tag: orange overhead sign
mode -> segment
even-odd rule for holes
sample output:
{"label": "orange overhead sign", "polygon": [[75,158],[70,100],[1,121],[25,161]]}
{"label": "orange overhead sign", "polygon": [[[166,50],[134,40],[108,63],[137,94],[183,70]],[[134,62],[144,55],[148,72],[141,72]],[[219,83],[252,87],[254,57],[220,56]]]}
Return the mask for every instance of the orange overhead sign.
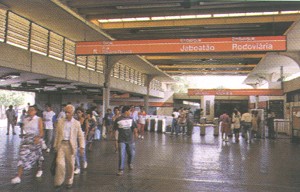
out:
{"label": "orange overhead sign", "polygon": [[114,41],[83,42],[78,42],[76,45],[76,55],[90,55],[105,54],[109,55],[118,54],[131,54],[164,53],[188,53],[199,52],[197,53],[206,52],[233,52],[270,51],[286,51],[286,36],[260,36],[258,37],[238,37],[216,38],[206,38],[184,39],[171,39],[149,40]]}
{"label": "orange overhead sign", "polygon": [[283,90],[279,89],[188,89],[188,95],[191,96],[213,95],[224,96],[282,96],[283,94]]}

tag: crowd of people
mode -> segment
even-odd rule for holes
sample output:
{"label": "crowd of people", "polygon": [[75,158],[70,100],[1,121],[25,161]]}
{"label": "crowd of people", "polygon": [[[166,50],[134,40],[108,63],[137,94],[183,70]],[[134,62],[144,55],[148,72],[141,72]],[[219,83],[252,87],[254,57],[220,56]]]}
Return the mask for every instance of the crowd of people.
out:
{"label": "crowd of people", "polygon": [[[43,163],[44,159],[43,150],[47,153],[53,151],[56,155],[56,166],[54,180],[54,185],[59,188],[64,182],[67,188],[72,187],[74,174],[79,174],[81,169],[86,169],[88,165],[88,160],[85,152],[93,150],[93,142],[102,135],[105,140],[115,140],[114,145],[115,152],[119,154],[118,168],[117,175],[121,176],[124,173],[126,156],[129,171],[133,169],[133,162],[135,154],[135,140],[139,138],[144,140],[144,131],[146,120],[146,112],[142,106],[138,112],[134,106],[124,106],[116,107],[112,110],[107,108],[103,118],[101,112],[95,107],[85,110],[82,105],[76,108],[70,104],[60,106],[62,109],[57,116],[52,109],[52,104],[45,104],[45,110],[38,116],[38,109],[36,105],[28,106],[28,110],[23,110],[19,125],[21,130],[20,133],[21,141],[19,153],[19,159],[17,165],[18,169],[17,174],[11,181],[12,185],[20,183],[24,170],[30,170],[36,163],[38,168],[36,177],[41,177],[43,173]],[[9,135],[9,127],[12,126],[13,134],[16,134],[14,128],[16,121],[15,111],[10,106],[6,113],[8,120],[8,125],[7,132]]]}
{"label": "crowd of people", "polygon": [[[219,118],[222,136],[223,141],[228,142],[228,137],[232,136],[232,134],[234,134],[235,142],[238,143],[240,139],[240,132],[242,136],[247,142],[251,143],[254,138],[261,138],[263,133],[263,128],[261,115],[258,110],[253,110],[242,114],[235,108],[230,118],[227,112],[224,112]],[[266,124],[268,128],[268,137],[266,138],[274,139],[275,137],[274,125],[275,113],[270,110],[268,110],[268,112],[266,120]]]}
{"label": "crowd of people", "polygon": [[182,107],[178,109],[176,108],[174,108],[172,115],[173,119],[172,120],[171,131],[171,135],[175,135],[174,134],[177,136],[180,134],[188,136],[192,136],[191,135],[193,131],[194,122],[194,118],[192,113],[190,109],[184,108]]}
{"label": "crowd of people", "polygon": [[[144,132],[147,113],[142,106],[139,111],[133,106],[121,106],[106,110],[105,115],[94,106],[86,110],[83,106],[74,107],[73,105],[69,104],[61,106],[61,110],[57,116],[52,108],[52,104],[45,104],[45,110],[38,116],[38,109],[36,105],[30,106],[23,110],[19,122],[22,141],[20,145],[17,175],[10,182],[14,184],[20,183],[24,170],[30,169],[37,163],[37,168],[36,177],[41,177],[43,174],[43,162],[45,159],[43,155],[43,150],[47,153],[52,151],[56,153],[56,171],[54,179],[54,186],[59,187],[64,183],[68,188],[72,187],[74,175],[80,174],[81,169],[86,169],[88,165],[88,161],[86,153],[93,150],[93,142],[101,137],[105,140],[114,140],[113,149],[118,155],[118,168],[117,175],[122,176],[124,173],[127,155],[127,163],[129,171],[133,169],[133,162],[135,155],[135,139],[144,139]],[[237,144],[240,140],[240,132],[243,138],[250,143],[254,137],[260,138],[262,133],[261,117],[256,109],[242,114],[235,108],[231,116],[225,111],[219,118],[223,142],[228,142],[228,138],[234,134],[234,139]],[[190,109],[182,107],[178,109],[174,108],[172,115],[171,136],[180,134],[188,136],[192,135],[195,121],[193,114]],[[12,127],[12,133],[16,134],[14,128],[16,121],[16,113],[10,105],[6,112],[7,118],[7,135],[9,135],[10,127]],[[272,139],[275,137],[274,130],[274,120],[275,116],[272,111],[268,111],[267,121],[268,131],[268,137]]]}

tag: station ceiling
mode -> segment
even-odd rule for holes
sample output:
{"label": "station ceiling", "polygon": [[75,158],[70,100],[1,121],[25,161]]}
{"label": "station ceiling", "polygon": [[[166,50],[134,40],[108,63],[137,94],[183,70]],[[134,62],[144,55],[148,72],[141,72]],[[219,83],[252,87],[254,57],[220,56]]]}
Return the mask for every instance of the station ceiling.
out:
{"label": "station ceiling", "polygon": [[[222,1],[176,0],[103,0],[99,1],[95,0],[64,0],[63,3],[83,17],[97,25],[115,40],[131,40],[178,39],[201,38],[234,37],[265,36],[275,36],[284,35],[293,23],[300,18],[300,14],[271,14],[274,12],[280,12],[300,10],[300,2],[284,1],[265,1],[261,2],[233,1],[228,2]],[[241,53],[192,53],[168,54],[164,53],[141,55],[148,61],[171,76],[178,75],[248,75],[265,55],[267,52],[243,52]],[[222,17],[222,14],[236,14],[239,13],[246,13],[252,16],[238,16]],[[142,21],[127,21],[133,18],[144,20]],[[99,20],[110,20],[116,21],[114,22],[99,22]],[[207,17],[211,14],[212,18],[198,18],[201,17]],[[264,13],[262,15],[254,15],[258,12]],[[117,19],[123,19],[123,21],[116,22]],[[162,16],[168,19],[161,20]],[[181,20],[177,18],[181,16]],[[151,18],[147,20],[144,18]]]}

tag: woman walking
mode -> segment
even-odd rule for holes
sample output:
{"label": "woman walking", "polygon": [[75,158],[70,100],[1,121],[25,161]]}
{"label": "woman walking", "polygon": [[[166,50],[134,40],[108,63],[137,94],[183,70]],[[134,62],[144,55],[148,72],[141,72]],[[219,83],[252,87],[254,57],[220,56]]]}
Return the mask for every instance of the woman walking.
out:
{"label": "woman walking", "polygon": [[232,116],[233,130],[235,137],[235,142],[238,143],[239,141],[239,136],[241,124],[241,116],[239,112],[237,112],[239,111],[235,109]]}
{"label": "woman walking", "polygon": [[42,163],[44,159],[42,153],[42,151],[41,142],[44,135],[43,128],[43,122],[41,118],[37,116],[36,117],[37,110],[36,106],[30,106],[28,110],[28,117],[24,119],[24,130],[26,134],[25,134],[24,138],[21,143],[20,148],[19,154],[18,169],[18,173],[16,177],[11,180],[12,185],[13,184],[17,184],[21,182],[21,177],[23,173],[24,170],[28,170],[32,168],[35,163],[37,163],[38,167],[38,171],[37,172],[36,177],[41,177],[43,173],[42,168]]}
{"label": "woman walking", "polygon": [[86,120],[86,135],[87,147],[89,151],[92,151],[92,143],[93,141],[96,128],[97,125],[95,119],[94,120],[92,111],[89,110],[86,112],[87,116],[85,122]]}
{"label": "woman walking", "polygon": [[147,114],[144,108],[144,107],[139,108],[141,109],[139,113],[138,114],[138,125],[137,123],[139,134],[138,138],[144,139],[144,130],[145,132],[144,128],[145,130],[146,116]]}

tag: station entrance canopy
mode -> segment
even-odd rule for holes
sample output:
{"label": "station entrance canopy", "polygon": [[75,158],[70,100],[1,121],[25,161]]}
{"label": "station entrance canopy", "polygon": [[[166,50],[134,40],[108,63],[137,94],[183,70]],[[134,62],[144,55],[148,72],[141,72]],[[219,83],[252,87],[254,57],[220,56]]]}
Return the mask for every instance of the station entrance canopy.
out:
{"label": "station entrance canopy", "polygon": [[77,42],[76,47],[76,55],[108,55],[131,54],[140,54],[163,53],[191,53],[214,52],[256,52],[260,51],[264,52],[279,51],[285,51],[287,46],[286,43],[286,36],[261,36],[257,37],[237,37],[215,38],[176,39],[145,40],[117,41],[107,41],[85,42]]}

